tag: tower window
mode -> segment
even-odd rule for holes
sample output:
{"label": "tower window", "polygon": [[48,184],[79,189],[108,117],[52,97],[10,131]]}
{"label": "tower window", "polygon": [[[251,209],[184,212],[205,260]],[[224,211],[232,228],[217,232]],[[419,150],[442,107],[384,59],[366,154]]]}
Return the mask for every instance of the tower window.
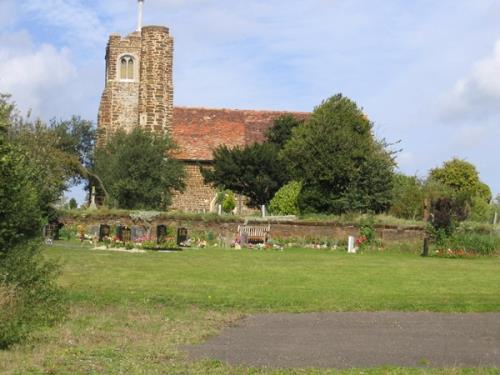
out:
{"label": "tower window", "polygon": [[123,80],[134,80],[134,59],[133,57],[129,55],[125,55],[120,58],[120,79]]}

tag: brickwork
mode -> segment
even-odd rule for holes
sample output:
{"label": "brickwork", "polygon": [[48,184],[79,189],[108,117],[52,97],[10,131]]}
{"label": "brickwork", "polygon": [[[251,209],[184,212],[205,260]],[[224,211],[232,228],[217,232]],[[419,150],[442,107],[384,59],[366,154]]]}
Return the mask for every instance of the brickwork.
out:
{"label": "brickwork", "polygon": [[136,75],[133,80],[127,82],[120,80],[118,69],[120,57],[124,55],[131,55],[134,59],[134,65],[138,67],[141,60],[141,38],[140,33],[133,33],[124,38],[118,35],[111,35],[109,39],[106,51],[106,63],[105,86],[100,105],[98,117],[98,143],[102,145],[110,135],[118,129],[122,129],[128,131],[137,125],[138,107],[139,81],[138,70],[136,68]]}
{"label": "brickwork", "polygon": [[173,113],[173,80],[172,75],[173,53],[173,39],[169,36],[169,32],[168,28],[159,26],[148,26],[142,28],[142,46],[141,53],[142,59],[140,71],[141,78],[140,82],[139,99],[139,122],[140,126],[149,131],[156,132],[167,132],[171,126]]}
{"label": "brickwork", "polygon": [[198,163],[194,162],[185,162],[186,182],[186,189],[184,193],[176,193],[173,198],[171,209],[174,210],[190,212],[210,212],[211,208],[211,203],[216,194],[216,190],[204,184]]}
{"label": "brickwork", "polygon": [[[172,75],[173,53],[173,40],[169,35],[168,28],[157,26],[148,26],[143,28],[141,32],[135,32],[124,38],[118,35],[110,35],[106,51],[106,64],[105,87],[101,100],[98,117],[98,144],[102,146],[113,133],[119,129],[129,131],[139,125],[148,131],[161,132],[167,132],[171,126],[173,113],[173,82]],[[134,78],[125,80],[120,75],[120,61],[122,56],[132,56],[134,65]]]}

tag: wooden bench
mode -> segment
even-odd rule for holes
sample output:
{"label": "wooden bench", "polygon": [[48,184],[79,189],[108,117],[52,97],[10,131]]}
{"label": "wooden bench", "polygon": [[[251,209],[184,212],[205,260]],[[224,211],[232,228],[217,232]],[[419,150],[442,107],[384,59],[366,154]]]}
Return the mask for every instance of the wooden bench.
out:
{"label": "wooden bench", "polygon": [[241,243],[266,243],[270,232],[270,225],[238,225],[238,232]]}

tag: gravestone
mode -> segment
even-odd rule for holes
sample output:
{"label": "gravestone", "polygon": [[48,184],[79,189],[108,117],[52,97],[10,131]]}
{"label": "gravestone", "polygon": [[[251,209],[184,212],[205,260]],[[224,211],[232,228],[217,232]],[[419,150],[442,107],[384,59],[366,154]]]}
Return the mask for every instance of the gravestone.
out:
{"label": "gravestone", "polygon": [[357,250],[355,246],[355,238],[353,236],[349,236],[348,239],[348,253],[356,253]]}
{"label": "gravestone", "polygon": [[177,233],[177,246],[180,246],[180,244],[187,241],[188,239],[188,230],[185,228],[178,228]]}
{"label": "gravestone", "polygon": [[117,227],[117,236],[120,241],[125,242],[130,242],[131,240],[131,229],[127,226],[126,226],[121,225]]}
{"label": "gravestone", "polygon": [[111,231],[110,226],[106,224],[101,224],[99,228],[99,241],[103,241],[105,237],[110,237]]}
{"label": "gravestone", "polygon": [[131,229],[131,238],[133,242],[137,242],[140,239],[144,239],[147,233],[145,228],[141,226],[132,226]]}
{"label": "gravestone", "polygon": [[163,224],[157,226],[157,243],[159,244],[165,242],[167,237],[167,226]]}

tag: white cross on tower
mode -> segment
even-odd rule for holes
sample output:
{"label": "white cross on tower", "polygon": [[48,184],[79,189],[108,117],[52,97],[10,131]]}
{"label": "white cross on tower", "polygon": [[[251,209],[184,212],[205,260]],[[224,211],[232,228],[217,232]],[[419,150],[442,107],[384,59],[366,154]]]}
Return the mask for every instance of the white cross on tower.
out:
{"label": "white cross on tower", "polygon": [[137,31],[140,32],[141,32],[143,23],[143,14],[144,0],[138,0],[138,18]]}

